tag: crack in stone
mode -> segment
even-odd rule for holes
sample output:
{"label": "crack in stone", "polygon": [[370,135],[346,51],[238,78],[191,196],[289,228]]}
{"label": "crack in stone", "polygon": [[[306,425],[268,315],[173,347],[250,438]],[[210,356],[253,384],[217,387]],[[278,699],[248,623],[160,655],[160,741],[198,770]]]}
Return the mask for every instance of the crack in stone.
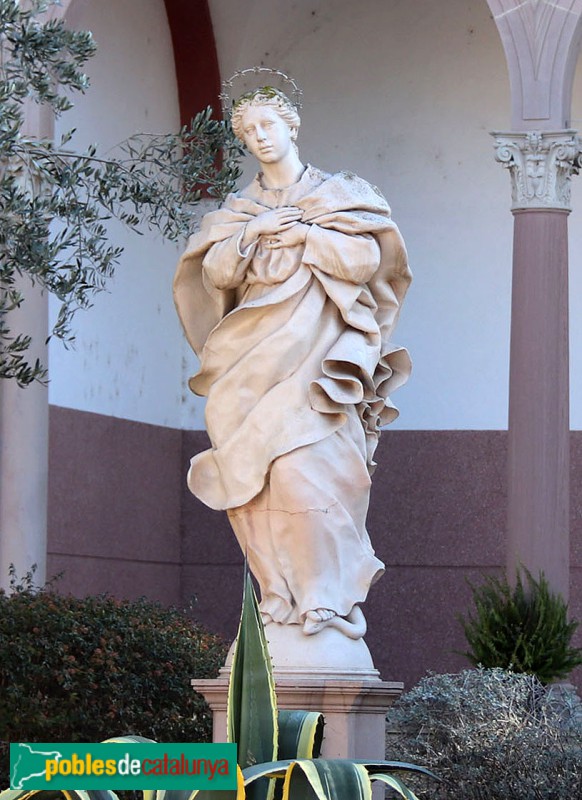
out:
{"label": "crack in stone", "polygon": [[330,514],[331,509],[339,505],[339,500],[327,507],[321,508],[315,507],[297,511],[291,511],[287,509],[276,508],[256,509],[239,513],[231,511],[231,516],[242,516],[246,514],[265,513],[272,513],[272,512],[285,514],[293,516],[315,512],[325,514]]}

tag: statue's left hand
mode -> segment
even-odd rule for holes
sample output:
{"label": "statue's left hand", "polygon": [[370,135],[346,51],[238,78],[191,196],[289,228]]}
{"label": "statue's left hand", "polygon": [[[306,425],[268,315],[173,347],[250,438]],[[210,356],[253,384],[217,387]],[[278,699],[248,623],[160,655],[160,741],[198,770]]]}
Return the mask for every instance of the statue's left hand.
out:
{"label": "statue's left hand", "polygon": [[276,250],[285,247],[290,247],[302,244],[305,242],[309,228],[307,224],[299,222],[281,232],[276,234],[266,235],[262,237],[264,246],[268,249]]}

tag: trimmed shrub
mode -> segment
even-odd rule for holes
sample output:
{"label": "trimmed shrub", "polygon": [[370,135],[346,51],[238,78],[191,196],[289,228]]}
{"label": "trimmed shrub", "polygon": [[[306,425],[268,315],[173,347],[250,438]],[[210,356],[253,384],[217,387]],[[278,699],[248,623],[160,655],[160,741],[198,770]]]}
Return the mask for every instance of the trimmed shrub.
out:
{"label": "trimmed shrub", "polygon": [[477,669],[455,674],[429,676],[397,701],[387,717],[395,731],[388,740],[389,756],[424,764],[443,780],[437,785],[410,785],[422,800],[562,800],[582,797],[582,726],[579,702],[574,694],[563,693],[559,698],[532,675],[512,673],[501,669]]}
{"label": "trimmed shrub", "polygon": [[8,786],[9,742],[97,742],[112,736],[130,734],[141,735],[162,742],[211,741],[211,713],[202,697],[194,692],[190,683],[192,678],[215,677],[224,660],[227,648],[224,642],[178,612],[147,600],[122,601],[106,596],[78,598],[59,595],[49,589],[33,592],[30,574],[27,581],[10,596],[0,591],[0,786]]}
{"label": "trimmed shrub", "polygon": [[483,586],[472,588],[475,612],[461,621],[470,650],[464,654],[474,666],[480,665],[487,668],[499,667],[517,672],[534,674],[544,685],[565,677],[577,666],[582,663],[582,650],[571,647],[571,639],[578,625],[578,621],[568,621],[566,604],[560,595],[552,593],[542,572],[536,581],[527,570],[523,569],[526,579],[526,585],[522,579],[521,570],[517,572],[515,587],[510,586],[506,579],[489,576]]}

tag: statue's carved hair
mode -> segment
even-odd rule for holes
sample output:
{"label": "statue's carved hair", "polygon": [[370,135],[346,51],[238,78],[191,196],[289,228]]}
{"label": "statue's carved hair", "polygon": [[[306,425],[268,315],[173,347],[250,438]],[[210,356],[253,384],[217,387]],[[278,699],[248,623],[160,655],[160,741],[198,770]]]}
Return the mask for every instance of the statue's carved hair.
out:
{"label": "statue's carved hair", "polygon": [[249,107],[264,106],[272,106],[278,114],[287,124],[289,128],[297,130],[302,122],[294,105],[284,93],[272,87],[265,86],[243,95],[235,102],[233,106],[231,119],[233,131],[237,138],[244,142],[244,135],[242,123],[242,119],[245,112]]}

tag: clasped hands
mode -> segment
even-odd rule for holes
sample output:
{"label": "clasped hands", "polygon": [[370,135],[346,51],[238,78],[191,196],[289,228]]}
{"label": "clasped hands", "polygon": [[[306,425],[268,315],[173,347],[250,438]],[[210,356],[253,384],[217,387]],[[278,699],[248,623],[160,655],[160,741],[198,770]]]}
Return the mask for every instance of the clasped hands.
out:
{"label": "clasped hands", "polygon": [[251,243],[261,239],[262,244],[268,249],[274,250],[301,244],[305,242],[309,226],[301,222],[302,210],[293,206],[287,206],[262,212],[247,223],[242,245],[244,249]]}

